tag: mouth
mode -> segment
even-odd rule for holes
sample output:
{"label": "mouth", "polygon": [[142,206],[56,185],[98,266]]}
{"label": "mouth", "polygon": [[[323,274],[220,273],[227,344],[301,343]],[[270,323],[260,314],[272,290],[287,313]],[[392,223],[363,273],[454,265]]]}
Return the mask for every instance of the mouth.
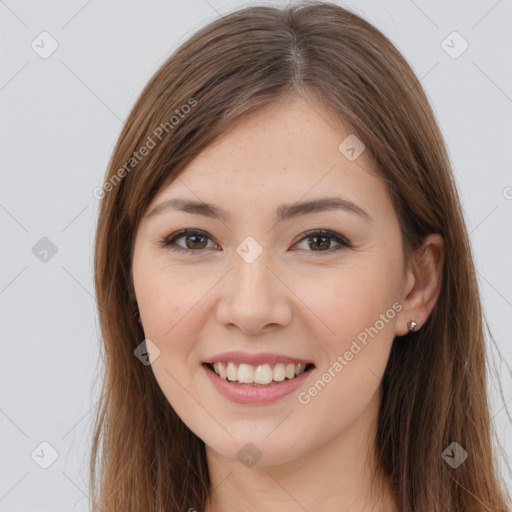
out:
{"label": "mouth", "polygon": [[247,387],[271,387],[297,378],[310,371],[315,367],[313,363],[288,363],[276,362],[254,365],[243,363],[239,363],[232,361],[218,361],[214,363],[208,362],[202,363],[205,368],[227,382],[237,385]]}

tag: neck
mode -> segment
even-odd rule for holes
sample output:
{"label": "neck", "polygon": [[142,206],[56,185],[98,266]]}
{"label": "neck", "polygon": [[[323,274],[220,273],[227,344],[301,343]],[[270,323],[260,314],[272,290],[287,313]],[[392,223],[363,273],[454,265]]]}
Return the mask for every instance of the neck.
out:
{"label": "neck", "polygon": [[229,510],[242,510],[253,512],[264,510],[270,512],[295,512],[301,508],[308,511],[337,512],[395,512],[397,509],[389,481],[376,466],[374,446],[379,397],[377,392],[373,400],[355,422],[331,439],[322,441],[320,445],[303,456],[281,465],[255,466],[249,468],[237,461],[223,457],[207,446],[206,451],[212,490],[204,512],[223,512]]}

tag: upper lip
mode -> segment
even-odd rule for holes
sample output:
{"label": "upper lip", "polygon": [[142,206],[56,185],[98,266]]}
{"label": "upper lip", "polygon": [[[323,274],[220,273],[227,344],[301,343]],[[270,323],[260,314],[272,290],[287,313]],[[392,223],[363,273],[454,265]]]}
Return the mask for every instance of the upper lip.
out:
{"label": "upper lip", "polygon": [[310,360],[273,353],[261,353],[253,354],[240,351],[229,351],[214,355],[203,362],[206,363],[227,362],[231,361],[235,363],[243,363],[253,365],[258,365],[268,363],[282,363],[286,364],[290,363],[297,364],[313,364]]}

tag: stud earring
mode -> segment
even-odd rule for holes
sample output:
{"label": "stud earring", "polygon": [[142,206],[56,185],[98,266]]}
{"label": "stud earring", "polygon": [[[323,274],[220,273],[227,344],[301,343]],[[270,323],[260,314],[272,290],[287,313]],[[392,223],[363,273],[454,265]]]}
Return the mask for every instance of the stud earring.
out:
{"label": "stud earring", "polygon": [[142,322],[140,316],[139,310],[137,309],[134,314],[137,319],[139,324],[142,325]]}
{"label": "stud earring", "polygon": [[410,332],[414,331],[417,325],[418,325],[417,322],[413,321],[409,321],[408,324],[409,332]]}

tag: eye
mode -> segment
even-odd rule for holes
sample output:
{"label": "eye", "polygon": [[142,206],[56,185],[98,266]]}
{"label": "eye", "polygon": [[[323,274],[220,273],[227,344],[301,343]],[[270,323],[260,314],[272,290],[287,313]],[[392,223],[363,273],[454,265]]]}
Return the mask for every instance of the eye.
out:
{"label": "eye", "polygon": [[[336,233],[326,230],[319,230],[315,231],[308,231],[305,235],[298,243],[308,240],[314,241],[307,243],[308,247],[312,249],[312,252],[333,252],[344,248],[348,248],[352,247],[349,241],[344,237]],[[333,240],[339,245],[333,248],[329,248],[332,240]],[[327,250],[322,250],[326,248],[327,246]]]}
{"label": "eye", "polygon": [[[211,238],[204,232],[199,230],[185,229],[177,232],[164,239],[160,243],[161,246],[177,252],[190,253],[194,252],[197,253],[201,253],[200,249],[206,248],[205,241]],[[185,239],[185,247],[176,244],[176,240]]]}
{"label": "eye", "polygon": [[[208,240],[211,240],[210,236],[206,233],[200,230],[188,229],[184,229],[170,235],[159,242],[159,245],[173,251],[191,254],[192,253],[200,254],[202,250],[207,248]],[[312,250],[308,252],[333,252],[345,248],[353,247],[345,237],[327,230],[308,231],[295,245],[297,245],[307,240],[312,240],[307,246]],[[175,242],[181,239],[185,239],[185,246],[180,245]],[[338,245],[333,248],[330,246],[333,239]]]}

